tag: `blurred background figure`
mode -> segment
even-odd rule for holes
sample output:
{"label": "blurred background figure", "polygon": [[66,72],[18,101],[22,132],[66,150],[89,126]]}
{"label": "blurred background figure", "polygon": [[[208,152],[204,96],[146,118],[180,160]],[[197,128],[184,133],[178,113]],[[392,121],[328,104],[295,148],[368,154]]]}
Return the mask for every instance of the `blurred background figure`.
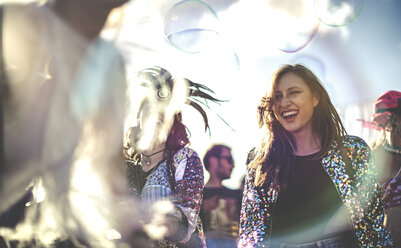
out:
{"label": "blurred background figure", "polygon": [[142,70],[138,73],[139,84],[147,88],[147,93],[140,103],[137,113],[136,125],[128,129],[125,150],[127,161],[127,173],[130,192],[135,197],[141,199],[144,207],[161,214],[165,214],[159,225],[166,228],[157,238],[157,233],[153,232],[149,233],[155,241],[155,247],[205,247],[205,242],[201,220],[199,216],[203,193],[204,178],[202,162],[195,151],[188,147],[189,143],[189,136],[186,127],[183,122],[181,109],[185,103],[194,107],[203,115],[206,131],[208,127],[206,114],[203,109],[198,103],[202,101],[220,101],[209,95],[212,90],[186,79],[173,78],[167,70],[159,67],[153,67]]}
{"label": "blurred background figure", "polygon": [[131,233],[133,226],[139,226],[139,217],[128,210],[136,204],[129,198],[124,179],[124,161],[122,152],[126,81],[123,61],[119,52],[112,43],[98,37],[112,10],[123,5],[128,0],[55,0],[44,3],[32,2],[28,4],[5,4],[1,6],[2,20],[1,30],[2,52],[1,90],[2,114],[1,167],[0,212],[6,220],[15,209],[10,207],[22,199],[22,208],[27,207],[24,220],[11,225],[5,222],[0,230],[0,234],[7,243],[16,241],[21,243],[32,240],[39,246],[61,246],[65,243],[70,247],[81,245],[95,247],[112,247],[123,239],[126,231]]}
{"label": "blurred background figure", "polygon": [[387,217],[387,222],[386,224],[389,228],[394,240],[394,247],[401,247],[401,177],[400,173],[401,169],[401,92],[392,90],[391,90],[384,93],[377,98],[375,102],[374,109],[373,122],[372,120],[373,127],[380,130],[380,134],[373,145],[375,158],[375,163],[379,178],[381,184],[385,193],[384,198],[385,206],[385,210]]}
{"label": "blurred background figure", "polygon": [[203,202],[200,215],[203,223],[206,237],[207,245],[209,248],[218,247],[236,247],[236,240],[238,236],[239,216],[241,204],[241,195],[240,191],[227,188],[222,184],[223,180],[230,178],[234,165],[234,160],[229,146],[221,144],[213,144],[206,153],[203,159],[204,165],[210,176],[208,181],[205,186],[204,191]]}

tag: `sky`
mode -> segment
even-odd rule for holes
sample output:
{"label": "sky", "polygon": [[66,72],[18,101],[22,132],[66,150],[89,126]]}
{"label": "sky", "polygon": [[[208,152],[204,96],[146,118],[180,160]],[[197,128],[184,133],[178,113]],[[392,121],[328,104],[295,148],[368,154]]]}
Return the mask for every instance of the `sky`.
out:
{"label": "sky", "polygon": [[[268,86],[271,75],[280,65],[288,63],[302,63],[309,67],[321,80],[342,117],[348,132],[366,139],[372,139],[372,130],[364,130],[357,119],[370,119],[374,99],[387,90],[401,90],[401,30],[399,26],[401,22],[401,2],[394,0],[361,0],[335,1],[271,0],[235,1],[231,0],[179,1],[165,0],[161,1],[149,0],[136,0],[126,6],[122,23],[118,33],[107,33],[121,49],[127,64],[129,78],[133,78],[136,71],[154,65],[164,67],[178,77],[182,76],[203,84],[214,90],[218,98],[228,100],[219,106],[211,104],[208,113],[211,130],[210,134],[203,132],[203,123],[200,115],[189,108],[184,108],[183,118],[191,133],[191,146],[202,157],[211,143],[222,143],[231,145],[236,164],[231,179],[224,181],[225,185],[232,188],[238,187],[245,170],[245,162],[248,150],[258,145],[261,134],[257,127],[256,110],[260,100]],[[320,7],[325,4],[337,4],[337,10]],[[222,122],[219,116],[227,122],[229,126]]]}

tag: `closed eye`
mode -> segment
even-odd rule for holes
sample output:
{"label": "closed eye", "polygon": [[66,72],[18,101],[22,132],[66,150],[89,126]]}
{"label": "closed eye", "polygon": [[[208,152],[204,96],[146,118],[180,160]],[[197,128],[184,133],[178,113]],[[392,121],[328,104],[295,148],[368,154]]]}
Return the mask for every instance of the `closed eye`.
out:
{"label": "closed eye", "polygon": [[274,100],[276,100],[276,101],[281,99],[282,98],[282,94],[280,93],[276,93],[274,96]]}
{"label": "closed eye", "polygon": [[293,90],[295,91],[291,91],[287,94],[290,95],[295,95],[301,93],[301,91],[299,90]]}

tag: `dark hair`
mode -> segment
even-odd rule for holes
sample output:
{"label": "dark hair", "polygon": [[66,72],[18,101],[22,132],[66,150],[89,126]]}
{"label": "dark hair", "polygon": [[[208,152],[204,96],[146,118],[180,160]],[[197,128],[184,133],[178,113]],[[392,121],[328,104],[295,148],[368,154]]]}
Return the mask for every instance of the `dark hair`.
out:
{"label": "dark hair", "polygon": [[[146,96],[140,103],[137,115],[138,124],[137,125],[139,128],[139,121],[141,113],[147,104],[151,104],[151,98],[157,101],[153,104],[165,103],[171,100],[171,95],[174,85],[174,80],[168,71],[159,67],[154,67],[145,69],[139,72],[138,76],[141,80],[141,84],[146,87],[149,88],[154,95],[154,97]],[[171,126],[166,139],[166,149],[165,154],[167,157],[167,166],[169,177],[170,185],[174,190],[175,184],[175,168],[173,164],[173,158],[177,151],[189,144],[189,135],[185,126],[182,121],[182,113],[180,112],[174,114]],[[130,156],[134,161],[139,162],[139,153],[134,148]],[[135,138],[139,140],[139,137]]]}
{"label": "dark hair", "polygon": [[293,163],[294,157],[294,148],[296,145],[292,134],[285,130],[275,117],[273,110],[274,92],[281,78],[287,73],[293,73],[300,77],[318,100],[318,104],[313,111],[312,122],[312,127],[314,131],[320,139],[321,145],[321,149],[313,158],[322,158],[328,151],[333,141],[341,139],[346,133],[345,129],[337,112],[330,99],[329,95],[322,85],[319,79],[309,69],[304,66],[299,64],[293,65],[283,65],[273,75],[270,88],[262,99],[258,111],[258,118],[259,126],[265,129],[265,135],[257,150],[254,158],[249,164],[249,168],[255,171],[255,186],[262,186],[268,177],[272,183],[281,183],[285,188],[290,171],[290,167]]}
{"label": "dark hair", "polygon": [[[140,106],[138,113],[139,114],[146,103],[150,101],[149,99],[155,99],[157,104],[163,102],[168,103],[171,99],[174,87],[175,87],[177,80],[173,78],[170,72],[163,68],[155,66],[156,67],[147,68],[138,72],[138,77],[140,80],[141,85],[151,89],[154,94],[149,97],[145,97]],[[181,112],[174,114],[173,122],[166,139],[166,150],[168,162],[168,169],[170,184],[173,190],[175,186],[175,169],[173,165],[173,158],[176,152],[187,145],[189,142],[189,135],[185,126],[182,121],[182,116]],[[208,107],[208,102],[213,102],[218,103],[223,101],[211,96],[215,93],[211,89],[201,84],[193,82],[185,78],[181,79],[187,84],[188,92],[185,103],[191,106],[202,115],[205,127],[205,131],[209,129],[209,127],[207,115],[201,105]],[[134,155],[134,160],[138,161],[138,156]],[[130,149],[126,146],[126,150]]]}
{"label": "dark hair", "polygon": [[178,113],[174,115],[174,120],[166,141],[166,149],[169,151],[173,151],[174,153],[184,147],[189,143],[189,136],[187,131],[187,127],[182,123],[182,113]]}
{"label": "dark hair", "polygon": [[169,175],[170,186],[174,191],[175,185],[175,167],[173,163],[173,160],[175,153],[188,144],[189,140],[186,126],[182,122],[182,118],[181,113],[177,113],[179,114],[175,114],[173,123],[169,133],[167,137],[166,144],[166,148],[168,155],[167,163],[167,167]]}
{"label": "dark hair", "polygon": [[215,157],[218,158],[221,154],[224,148],[225,149],[229,149],[227,150],[231,151],[231,148],[225,145],[219,144],[214,144],[209,148],[203,158],[203,163],[207,171],[208,169],[209,171],[209,164],[210,166],[209,160],[211,157]]}

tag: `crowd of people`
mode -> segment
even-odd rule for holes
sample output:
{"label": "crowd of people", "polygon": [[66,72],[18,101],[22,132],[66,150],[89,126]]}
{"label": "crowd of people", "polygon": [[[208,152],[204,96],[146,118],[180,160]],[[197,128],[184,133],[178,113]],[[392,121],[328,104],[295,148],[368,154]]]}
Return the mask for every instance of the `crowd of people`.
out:
{"label": "crowd of people", "polygon": [[[310,247],[401,247],[401,158],[401,92],[390,90],[379,96],[375,102],[371,125],[381,133],[371,146],[361,138],[347,134],[340,117],[323,85],[311,70],[300,64],[283,64],[274,73],[257,110],[259,127],[265,133],[250,151],[245,165],[235,164],[232,148],[227,144],[211,144],[202,159],[191,147],[190,133],[184,122],[182,106],[189,105],[202,116],[206,130],[210,128],[206,108],[210,108],[209,102],[222,103],[210,88],[186,78],[178,78],[166,69],[156,66],[138,71],[136,82],[147,90],[135,111],[135,121],[124,131],[126,83],[123,61],[117,47],[98,37],[111,11],[128,0],[54,0],[44,5],[30,4],[5,4],[0,7],[1,42],[0,65],[2,69],[1,85],[0,247],[125,247],[150,248],[157,247],[198,248],[259,247],[303,248]],[[239,189],[227,188],[223,182],[230,178],[234,165],[246,168],[243,184]],[[77,177],[89,183],[80,184]],[[206,171],[210,177],[204,181]]]}

